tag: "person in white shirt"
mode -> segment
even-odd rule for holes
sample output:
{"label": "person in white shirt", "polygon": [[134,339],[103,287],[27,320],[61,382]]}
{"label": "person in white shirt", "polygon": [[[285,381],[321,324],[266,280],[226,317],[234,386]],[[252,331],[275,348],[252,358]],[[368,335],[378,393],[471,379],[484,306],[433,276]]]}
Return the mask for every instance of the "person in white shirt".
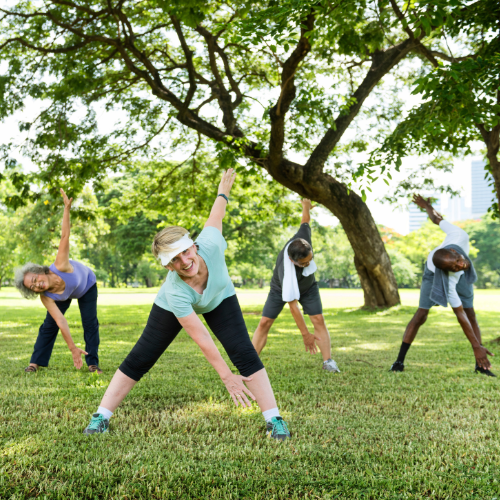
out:
{"label": "person in white shirt", "polygon": [[420,207],[426,210],[430,219],[446,233],[446,237],[441,245],[431,251],[426,262],[420,293],[419,308],[406,328],[398,357],[391,367],[391,371],[400,372],[404,371],[404,362],[406,354],[417,334],[419,329],[426,321],[430,308],[436,305],[442,305],[446,307],[449,302],[466,336],[470,342],[476,359],[476,372],[491,376],[495,376],[490,370],[491,364],[487,357],[494,355],[481,345],[481,334],[473,306],[473,288],[472,284],[477,278],[475,271],[468,255],[469,251],[469,236],[465,231],[445,220],[440,214],[436,212],[430,203],[419,195],[414,195],[413,201]]}

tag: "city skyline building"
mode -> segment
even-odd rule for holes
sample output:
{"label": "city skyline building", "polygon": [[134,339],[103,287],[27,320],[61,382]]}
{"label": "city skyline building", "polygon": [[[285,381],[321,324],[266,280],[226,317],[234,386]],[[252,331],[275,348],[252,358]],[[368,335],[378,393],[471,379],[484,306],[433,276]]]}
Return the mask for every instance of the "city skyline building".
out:
{"label": "city skyline building", "polygon": [[487,213],[489,207],[491,206],[494,195],[492,191],[492,186],[488,186],[493,180],[490,173],[485,179],[485,172],[484,167],[486,163],[482,160],[473,160],[471,163],[471,200],[472,198],[471,215],[472,218],[478,218]]}

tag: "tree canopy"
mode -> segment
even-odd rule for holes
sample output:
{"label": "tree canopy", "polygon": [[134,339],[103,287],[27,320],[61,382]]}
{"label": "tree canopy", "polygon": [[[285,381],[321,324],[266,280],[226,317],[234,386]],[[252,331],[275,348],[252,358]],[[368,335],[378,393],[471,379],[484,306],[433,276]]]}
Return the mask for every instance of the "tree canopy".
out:
{"label": "tree canopy", "polygon": [[[381,83],[390,73],[396,81],[392,89],[412,81],[411,71],[399,63],[405,60],[429,62],[448,28],[471,7],[469,1],[447,0],[401,2],[389,0],[249,2],[240,0],[228,2],[190,0],[186,2],[168,1],[49,0],[44,2],[22,0],[2,13],[0,56],[8,65],[0,80],[0,119],[7,117],[30,102],[37,102],[42,110],[35,119],[19,125],[30,134],[22,149],[40,168],[31,175],[14,170],[9,177],[20,193],[8,201],[16,207],[29,197],[35,201],[43,195],[31,187],[36,180],[52,192],[63,182],[70,193],[80,191],[90,180],[97,192],[109,172],[116,172],[138,157],[165,161],[165,151],[181,150],[186,160],[197,157],[208,139],[222,167],[241,162],[241,172],[262,180],[268,176],[290,190],[324,205],[339,218],[354,252],[356,268],[369,306],[398,304],[397,287],[389,259],[372,216],[360,196],[349,186],[350,174],[345,167],[345,153],[366,150],[370,135],[383,138],[400,115],[401,101]],[[102,126],[102,113],[113,110],[123,116],[113,127]],[[8,144],[3,149],[7,167],[14,165]],[[356,134],[354,139],[346,134],[349,128]]]}

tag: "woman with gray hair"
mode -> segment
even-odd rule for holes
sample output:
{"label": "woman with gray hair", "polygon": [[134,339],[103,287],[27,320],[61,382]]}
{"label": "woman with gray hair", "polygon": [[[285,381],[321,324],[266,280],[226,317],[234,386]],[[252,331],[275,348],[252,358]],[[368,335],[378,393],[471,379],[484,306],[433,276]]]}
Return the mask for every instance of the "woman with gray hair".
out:
{"label": "woman with gray hair", "polygon": [[[32,299],[39,296],[47,311],[46,317],[40,328],[29,366],[25,368],[25,372],[36,372],[39,366],[47,367],[59,329],[72,354],[74,366],[79,370],[83,365],[81,356],[84,355],[90,372],[102,373],[98,365],[99,327],[97,316],[97,294],[96,277],[93,271],[83,264],[69,259],[70,213],[72,198],[70,200],[61,188],[64,204],[64,210],[60,243],[55,261],[50,267],[29,263],[20,268],[16,269],[15,285],[25,298]],[[69,307],[72,299],[78,299],[84,333],[86,347],[85,351],[77,347],[72,339],[67,321],[63,315]]]}

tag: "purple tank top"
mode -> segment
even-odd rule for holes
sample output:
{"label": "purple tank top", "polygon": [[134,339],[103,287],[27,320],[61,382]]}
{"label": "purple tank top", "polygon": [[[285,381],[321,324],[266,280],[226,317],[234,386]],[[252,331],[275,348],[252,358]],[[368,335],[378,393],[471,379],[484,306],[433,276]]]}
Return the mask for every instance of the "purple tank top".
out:
{"label": "purple tank top", "polygon": [[64,301],[68,299],[80,299],[96,282],[96,277],[93,271],[88,267],[78,262],[72,260],[68,260],[73,267],[73,273],[60,272],[53,263],[49,269],[58,276],[65,282],[65,289],[61,294],[57,294],[48,292],[44,292],[44,295],[56,301]]}

